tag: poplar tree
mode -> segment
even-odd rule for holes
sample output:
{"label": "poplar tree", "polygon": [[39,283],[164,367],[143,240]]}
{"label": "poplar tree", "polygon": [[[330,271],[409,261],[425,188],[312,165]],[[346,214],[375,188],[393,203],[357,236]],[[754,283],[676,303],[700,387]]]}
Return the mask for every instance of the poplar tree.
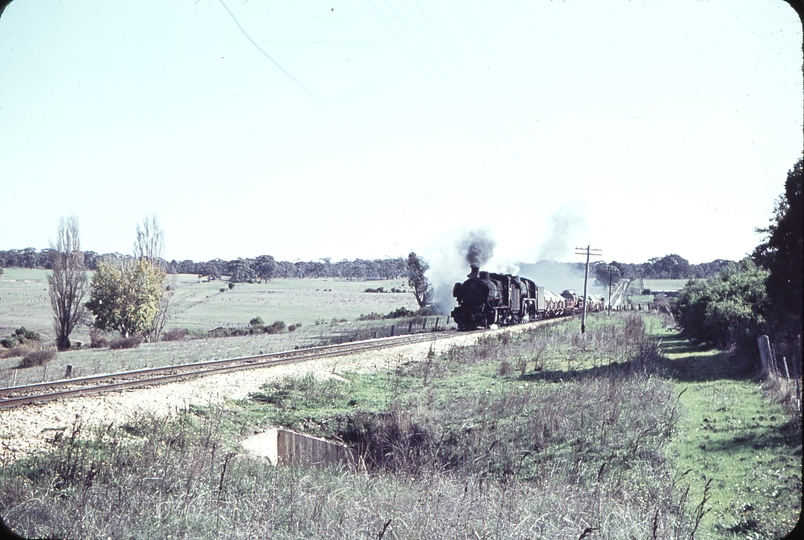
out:
{"label": "poplar tree", "polygon": [[70,349],[71,344],[69,336],[81,321],[84,314],[84,307],[81,303],[89,287],[84,260],[80,247],[79,229],[77,217],[72,216],[66,219],[60,218],[56,244],[51,246],[50,257],[52,272],[47,276],[50,300],[53,311],[54,327],[56,338],[57,348],[61,351]]}

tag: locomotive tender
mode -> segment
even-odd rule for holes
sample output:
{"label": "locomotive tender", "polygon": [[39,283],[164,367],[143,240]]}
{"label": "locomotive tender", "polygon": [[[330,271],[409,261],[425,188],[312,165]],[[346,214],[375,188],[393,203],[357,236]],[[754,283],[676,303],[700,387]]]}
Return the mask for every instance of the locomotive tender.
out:
{"label": "locomotive tender", "polygon": [[[467,280],[462,283],[456,283],[453,288],[453,294],[459,305],[451,312],[451,316],[458,326],[458,330],[471,330],[481,327],[488,328],[494,324],[502,326],[579,313],[583,308],[583,296],[576,295],[573,290],[564,290],[560,296],[547,290],[543,287],[538,286],[530,279],[509,274],[491,273],[479,270],[478,266],[472,266]],[[597,311],[602,309],[602,299],[591,298],[587,311]]]}

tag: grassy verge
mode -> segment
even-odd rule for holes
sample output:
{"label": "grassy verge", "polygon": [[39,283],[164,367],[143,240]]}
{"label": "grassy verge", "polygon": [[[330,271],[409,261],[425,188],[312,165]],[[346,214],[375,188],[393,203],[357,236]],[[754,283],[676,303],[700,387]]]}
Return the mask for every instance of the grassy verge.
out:
{"label": "grassy verge", "polygon": [[780,538],[789,532],[798,520],[801,510],[801,466],[802,454],[800,417],[793,418],[778,404],[769,399],[759,382],[753,378],[756,372],[754,360],[736,353],[696,347],[675,334],[663,338],[661,349],[667,361],[668,374],[672,376],[684,411],[670,451],[679,474],[690,481],[692,497],[701,498],[707,485],[708,511],[701,521],[702,532],[708,537],[727,538]]}
{"label": "grassy verge", "polygon": [[[323,379],[291,378],[264,386],[248,399],[219,408],[192,407],[166,419],[135,415],[120,425],[86,427],[77,420],[72,429],[53,435],[52,450],[5,467],[0,475],[0,514],[32,536],[164,538],[539,538],[574,539],[769,538],[788,529],[801,485],[794,464],[801,451],[781,410],[765,399],[745,360],[713,351],[697,351],[668,331],[660,318],[635,314],[597,314],[588,318],[585,336],[574,319],[515,333],[488,334],[473,347],[453,348],[442,355],[428,354],[389,373],[351,374]],[[357,448],[370,468],[366,473],[273,467],[242,452],[240,442],[254,433],[278,425],[346,442]],[[658,337],[666,355],[659,356]]]}

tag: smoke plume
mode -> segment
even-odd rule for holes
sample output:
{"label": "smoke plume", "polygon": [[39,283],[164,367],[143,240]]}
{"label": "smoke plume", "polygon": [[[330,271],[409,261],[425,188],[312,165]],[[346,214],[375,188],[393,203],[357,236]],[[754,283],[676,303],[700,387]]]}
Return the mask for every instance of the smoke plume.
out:
{"label": "smoke plume", "polygon": [[572,243],[572,239],[577,237],[586,227],[586,223],[583,216],[574,208],[569,206],[565,206],[555,211],[550,217],[551,226],[546,239],[542,244],[536,260],[555,260],[562,259],[570,255],[574,246]]}
{"label": "smoke plume", "polygon": [[486,263],[493,255],[493,251],[496,244],[487,231],[470,231],[461,241],[459,245],[462,252],[465,253],[465,258],[469,265],[479,267]]}

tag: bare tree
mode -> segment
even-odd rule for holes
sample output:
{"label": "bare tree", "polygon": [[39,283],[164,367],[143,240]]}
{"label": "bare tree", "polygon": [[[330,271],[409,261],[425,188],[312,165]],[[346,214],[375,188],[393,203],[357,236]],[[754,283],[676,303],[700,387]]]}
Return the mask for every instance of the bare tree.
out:
{"label": "bare tree", "polygon": [[[156,216],[152,214],[145,217],[142,224],[138,224],[136,228],[136,240],[134,244],[134,257],[148,260],[153,266],[164,274],[166,274],[165,264],[163,259],[164,247],[164,232],[159,226]],[[168,319],[168,312],[175,288],[175,280],[171,280],[166,286],[158,303],[158,310],[150,327],[143,333],[148,341],[158,341]]]}
{"label": "bare tree", "polygon": [[137,258],[146,258],[156,265],[161,266],[162,258],[164,250],[164,245],[163,232],[159,226],[157,220],[156,215],[146,215],[141,227],[139,223],[136,228],[136,240],[134,244],[134,256]]}
{"label": "bare tree", "polygon": [[89,288],[83,254],[80,249],[79,229],[77,217],[72,216],[66,219],[62,217],[59,223],[57,240],[50,253],[52,270],[48,277],[50,301],[53,309],[54,327],[56,334],[57,348],[61,351],[69,349],[71,345],[69,337],[72,332],[81,321],[84,314],[83,299]]}

